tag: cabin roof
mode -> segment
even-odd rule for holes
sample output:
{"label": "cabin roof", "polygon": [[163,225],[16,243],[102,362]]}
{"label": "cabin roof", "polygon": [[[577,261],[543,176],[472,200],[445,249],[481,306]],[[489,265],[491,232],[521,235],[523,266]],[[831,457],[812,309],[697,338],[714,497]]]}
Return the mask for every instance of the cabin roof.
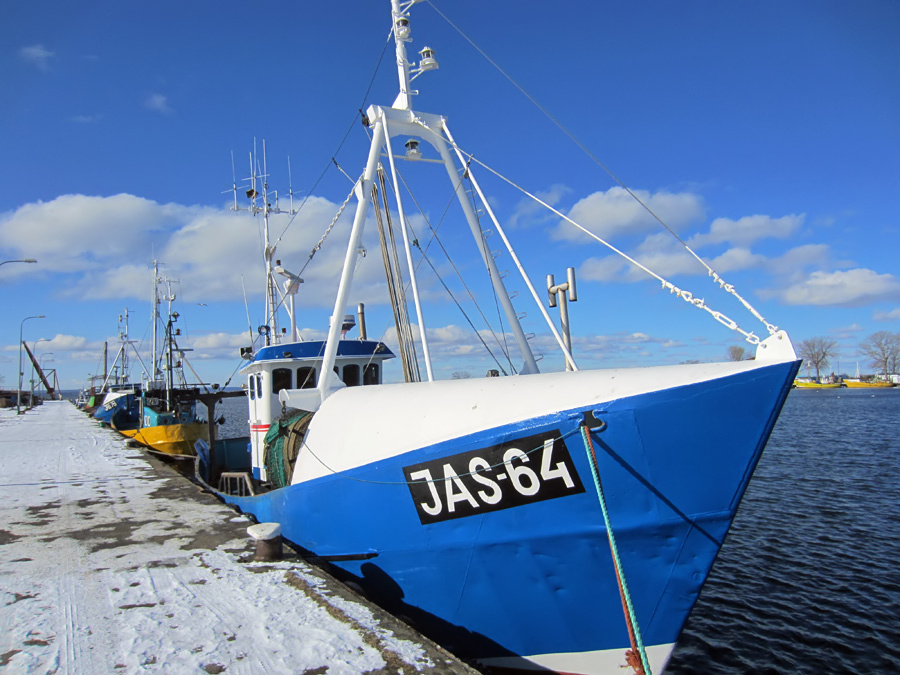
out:
{"label": "cabin roof", "polygon": [[[318,340],[289,343],[264,347],[254,354],[251,364],[266,361],[308,359],[312,360],[321,358],[325,348],[325,341]],[[367,357],[372,359],[383,360],[395,358],[394,354],[383,342],[368,340],[341,340],[338,344],[337,357]]]}

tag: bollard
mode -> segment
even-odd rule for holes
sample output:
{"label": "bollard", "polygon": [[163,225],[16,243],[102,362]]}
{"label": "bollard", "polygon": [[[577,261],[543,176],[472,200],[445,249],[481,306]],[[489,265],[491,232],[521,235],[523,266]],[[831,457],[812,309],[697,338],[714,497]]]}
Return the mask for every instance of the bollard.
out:
{"label": "bollard", "polygon": [[282,545],[281,526],[277,523],[260,523],[247,528],[248,533],[256,542],[256,549],[254,561],[266,562],[282,560]]}

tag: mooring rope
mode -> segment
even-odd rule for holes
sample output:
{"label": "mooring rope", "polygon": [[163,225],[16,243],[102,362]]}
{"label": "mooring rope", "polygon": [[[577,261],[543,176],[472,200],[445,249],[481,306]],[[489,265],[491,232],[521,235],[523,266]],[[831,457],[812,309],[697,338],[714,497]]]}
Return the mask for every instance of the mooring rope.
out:
{"label": "mooring rope", "polygon": [[624,574],[614,535],[600,478],[596,456],[588,427],[584,422],[580,428],[591,469],[607,533],[609,545],[613,560],[631,645],[631,650],[626,656],[628,663],[638,675],[652,675]]}

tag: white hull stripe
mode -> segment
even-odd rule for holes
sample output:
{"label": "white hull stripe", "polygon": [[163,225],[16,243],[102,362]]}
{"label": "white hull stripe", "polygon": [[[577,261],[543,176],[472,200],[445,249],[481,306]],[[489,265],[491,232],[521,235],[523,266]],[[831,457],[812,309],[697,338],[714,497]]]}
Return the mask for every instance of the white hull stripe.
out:
{"label": "white hull stripe", "polygon": [[[568,675],[604,675],[629,672],[625,658],[626,648],[601,650],[573,653],[543,654],[520,657],[502,657],[479,660],[482,664],[495,668],[543,671],[549,670]],[[651,671],[659,674],[664,670],[675,644],[647,645],[646,651]]]}

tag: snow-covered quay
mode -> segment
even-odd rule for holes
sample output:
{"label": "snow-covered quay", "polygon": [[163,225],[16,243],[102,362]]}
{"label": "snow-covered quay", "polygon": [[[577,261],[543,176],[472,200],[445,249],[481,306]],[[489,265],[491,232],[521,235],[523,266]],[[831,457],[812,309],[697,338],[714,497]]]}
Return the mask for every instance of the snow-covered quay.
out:
{"label": "snow-covered quay", "polygon": [[294,558],[278,563],[249,563],[254,548],[245,531],[250,522],[140,450],[129,448],[117,433],[101,428],[68,402],[49,402],[19,416],[14,410],[0,410],[0,671],[7,673],[64,673],[84,675],[115,673],[339,674],[372,673],[475,673],[398,621],[372,607],[314,567]]}

